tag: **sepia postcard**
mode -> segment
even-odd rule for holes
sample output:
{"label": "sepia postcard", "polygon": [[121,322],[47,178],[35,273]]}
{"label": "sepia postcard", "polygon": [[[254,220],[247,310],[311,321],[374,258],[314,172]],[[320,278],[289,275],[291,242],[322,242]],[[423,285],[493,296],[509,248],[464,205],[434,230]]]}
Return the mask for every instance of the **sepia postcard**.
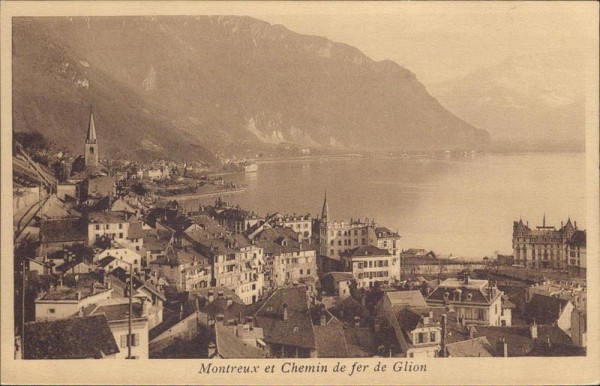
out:
{"label": "sepia postcard", "polygon": [[1,6],[1,383],[15,384],[598,384],[600,279],[598,11],[597,2],[332,2],[2,1]]}

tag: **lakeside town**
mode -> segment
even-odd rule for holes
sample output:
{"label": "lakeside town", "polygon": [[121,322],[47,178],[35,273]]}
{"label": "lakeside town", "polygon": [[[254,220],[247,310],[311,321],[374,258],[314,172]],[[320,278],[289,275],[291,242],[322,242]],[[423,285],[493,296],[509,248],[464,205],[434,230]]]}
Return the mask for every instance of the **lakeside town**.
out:
{"label": "lakeside town", "polygon": [[[15,293],[15,359],[151,358],[224,358],[490,357],[586,355],[586,233],[570,218],[556,226],[547,224],[544,215],[539,226],[522,219],[513,222],[513,254],[489,256],[476,260],[442,256],[431,250],[414,248],[399,233],[369,219],[336,219],[324,194],[320,215],[289,213],[260,213],[228,203],[227,194],[242,191],[245,187],[226,182],[217,172],[207,174],[207,165],[159,161],[147,164],[99,160],[101,130],[97,131],[91,111],[86,138],[81,139],[85,154],[71,158],[54,155],[51,163],[31,141],[13,145],[13,185]],[[225,162],[221,173],[252,171],[257,165],[245,159]],[[214,197],[211,205],[183,203],[190,196]]]}

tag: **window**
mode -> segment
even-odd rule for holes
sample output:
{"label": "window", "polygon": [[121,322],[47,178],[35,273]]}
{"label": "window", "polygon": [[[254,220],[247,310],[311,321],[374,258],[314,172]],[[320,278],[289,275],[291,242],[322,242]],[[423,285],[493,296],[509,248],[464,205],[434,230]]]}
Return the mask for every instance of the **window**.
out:
{"label": "window", "polygon": [[478,312],[478,319],[483,320],[485,319],[485,313],[483,309],[479,309]]}
{"label": "window", "polygon": [[100,226],[98,223],[96,226],[95,224],[95,229],[98,230],[100,230]]}
{"label": "window", "polygon": [[414,357],[414,353],[410,352],[412,353],[409,353],[409,357],[412,358]]}
{"label": "window", "polygon": [[49,308],[48,310],[48,314],[55,314],[56,311],[55,308]]}
{"label": "window", "polygon": [[119,238],[123,238],[123,233],[119,233]]}
{"label": "window", "polygon": [[303,275],[303,271],[304,270],[300,269],[300,275]]}
{"label": "window", "polygon": [[310,269],[307,269],[307,275],[310,275]]}
{"label": "window", "polygon": [[341,246],[342,245],[342,241],[340,240],[338,240],[338,246]]}
{"label": "window", "polygon": [[[131,335],[132,339],[131,342],[131,346],[135,347],[138,346],[139,346],[139,334],[137,333],[135,333]],[[126,339],[127,335],[125,335],[121,337],[122,344],[124,336]],[[125,347],[127,347],[127,343],[125,339]]]}
{"label": "window", "polygon": [[436,342],[436,333],[434,332],[430,332],[430,341],[432,342]]}
{"label": "window", "polygon": [[423,333],[418,333],[418,337],[417,342],[420,343],[424,343],[425,338],[425,334]]}
{"label": "window", "polygon": [[119,229],[123,229],[123,224],[121,223],[119,223]]}

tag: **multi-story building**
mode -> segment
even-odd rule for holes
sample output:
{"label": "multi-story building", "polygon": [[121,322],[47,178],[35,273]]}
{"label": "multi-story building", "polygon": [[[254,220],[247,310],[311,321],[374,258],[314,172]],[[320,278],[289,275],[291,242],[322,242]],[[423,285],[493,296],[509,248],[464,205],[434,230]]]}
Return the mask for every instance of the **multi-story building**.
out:
{"label": "multi-story building", "polygon": [[225,230],[216,234],[214,229],[208,230],[200,226],[187,228],[180,242],[184,245],[190,245],[203,255],[208,257],[212,265],[212,274],[211,287],[222,286],[232,289],[246,304],[252,304],[260,299],[264,290],[264,249],[256,245],[240,234],[232,235],[228,234]]}
{"label": "multi-story building", "polygon": [[[431,307],[444,307],[455,313],[457,318],[456,322],[464,325],[471,324],[494,326],[498,326],[502,325],[503,314],[502,313],[502,298],[503,292],[494,286],[490,286],[488,280],[470,279],[469,274],[464,273],[462,278],[450,278],[443,281],[427,296],[427,304]],[[510,324],[504,316],[505,323]]]}
{"label": "multi-story building", "polygon": [[[114,355],[116,359],[148,359],[149,345],[148,303],[145,298],[135,299],[131,307],[133,314],[129,315],[130,306],[127,298],[120,298],[116,299],[107,299],[91,305],[87,307],[81,312],[82,316],[106,315],[110,329],[119,348],[120,352]],[[131,327],[131,336],[129,332]]]}
{"label": "multi-story building", "polygon": [[156,259],[150,263],[150,281],[157,284],[160,277],[165,278],[169,284],[179,291],[188,291],[203,288],[210,286],[212,268],[209,259],[190,249],[177,249],[170,245],[166,249],[165,255]]}
{"label": "multi-story building", "polygon": [[244,234],[254,226],[265,221],[265,219],[260,217],[254,212],[244,210],[239,207],[234,207],[230,206],[219,198],[216,202],[214,207],[209,208],[210,213],[218,223],[234,233],[239,234]]}
{"label": "multi-story building", "polygon": [[390,254],[394,256],[399,257],[401,252],[400,245],[399,246],[401,236],[396,232],[394,232],[385,227],[369,226],[367,229],[368,240],[369,244],[378,248],[387,250]]}
{"label": "multi-story building", "polygon": [[312,277],[315,281],[318,277],[317,270],[316,248],[307,241],[299,240],[298,235],[292,228],[286,227],[264,228],[255,238],[256,244],[264,250],[265,258],[265,278],[266,284],[272,287],[277,287],[282,285],[287,282],[291,283],[296,282],[302,279]]}
{"label": "multi-story building", "polygon": [[587,268],[586,255],[586,232],[584,231],[576,230],[571,237],[566,243],[567,245],[567,268],[570,274],[574,276],[586,277]]}
{"label": "multi-story building", "polygon": [[581,266],[582,260],[585,265],[585,231],[579,231],[576,222],[572,223],[570,219],[558,229],[553,226],[547,226],[544,215],[543,225],[532,229],[521,220],[513,222],[513,247],[515,260],[516,264],[532,268],[543,268],[566,269],[570,265],[575,268]]}
{"label": "multi-story building", "polygon": [[105,238],[117,240],[126,240],[128,236],[130,224],[131,214],[124,211],[108,211],[106,212],[93,212],[88,214],[88,244],[93,245],[98,240]]}
{"label": "multi-story building", "polygon": [[353,219],[348,222],[342,221],[332,221],[329,218],[329,212],[327,199],[325,196],[319,227],[320,254],[333,259],[339,259],[342,253],[358,247],[370,245],[379,248],[387,250],[392,255],[399,257],[401,250],[399,246],[400,236],[396,233],[391,231],[387,228],[378,226],[374,221]]}
{"label": "multi-story building", "polygon": [[410,358],[421,358],[434,357],[438,356],[441,346],[442,333],[441,324],[433,320],[433,315],[421,293],[416,291],[404,291],[386,292],[376,308],[377,315],[385,321],[394,331],[395,335],[402,350],[402,354]]}
{"label": "multi-story building", "polygon": [[112,297],[112,288],[96,282],[92,280],[85,280],[83,279],[78,281],[74,287],[63,286],[61,285],[51,289],[47,292],[41,294],[35,301],[35,315],[36,321],[53,320],[67,318],[71,316],[77,315],[80,310],[99,301]]}
{"label": "multi-story building", "polygon": [[391,255],[387,250],[368,245],[362,246],[343,252],[341,256],[345,269],[352,272],[352,276],[356,280],[358,288],[367,288],[372,287],[377,282],[384,284],[388,284],[400,280],[400,264],[399,257],[395,255]]}

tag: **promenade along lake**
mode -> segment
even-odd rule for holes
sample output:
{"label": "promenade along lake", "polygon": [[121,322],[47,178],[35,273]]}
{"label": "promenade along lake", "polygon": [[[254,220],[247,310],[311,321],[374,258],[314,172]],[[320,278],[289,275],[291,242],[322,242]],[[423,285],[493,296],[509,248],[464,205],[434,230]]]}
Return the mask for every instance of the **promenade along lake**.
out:
{"label": "promenade along lake", "polygon": [[[241,173],[227,176],[226,180],[246,184],[248,188],[243,193],[226,196],[227,201],[263,215],[277,211],[290,213],[320,215],[325,190],[327,190],[330,218],[347,221],[351,218],[370,218],[402,235],[401,248],[427,248],[443,254],[451,253],[455,256],[480,258],[495,253],[512,253],[512,222],[522,217],[530,226],[541,225],[543,215],[546,214],[546,224],[558,226],[570,216],[581,228],[585,228],[585,153],[550,154],[537,153],[533,154],[505,155],[479,154],[475,156],[450,159],[316,159],[297,161],[284,161],[260,164],[257,173]],[[207,204],[215,199],[202,199]]]}

